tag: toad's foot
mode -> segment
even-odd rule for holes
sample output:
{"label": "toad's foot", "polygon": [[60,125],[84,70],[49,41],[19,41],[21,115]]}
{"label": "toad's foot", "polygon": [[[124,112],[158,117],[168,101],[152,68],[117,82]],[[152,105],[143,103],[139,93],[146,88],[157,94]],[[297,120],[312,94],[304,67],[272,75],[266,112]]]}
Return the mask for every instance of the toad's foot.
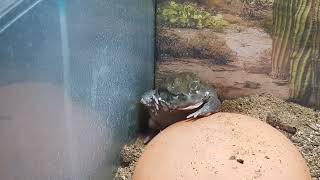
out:
{"label": "toad's foot", "polygon": [[149,135],[145,137],[143,142],[144,144],[145,145],[149,143],[151,141],[152,137]]}
{"label": "toad's foot", "polygon": [[144,145],[148,144],[157,134],[158,133],[150,133],[144,138],[144,142],[143,140]]}
{"label": "toad's foot", "polygon": [[206,116],[219,111],[220,107],[221,107],[221,103],[219,99],[217,98],[212,98],[214,97],[210,98],[208,102],[204,104],[202,108],[201,108],[195,112],[187,116],[187,119],[192,118],[197,118],[199,116]]}

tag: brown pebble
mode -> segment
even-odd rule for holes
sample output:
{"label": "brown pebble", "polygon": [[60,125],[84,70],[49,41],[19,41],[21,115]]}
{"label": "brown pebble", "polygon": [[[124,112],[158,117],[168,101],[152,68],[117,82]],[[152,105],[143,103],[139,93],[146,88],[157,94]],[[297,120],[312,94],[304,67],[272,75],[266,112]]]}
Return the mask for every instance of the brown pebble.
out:
{"label": "brown pebble", "polygon": [[242,164],[244,164],[244,160],[240,159],[237,159],[236,161]]}

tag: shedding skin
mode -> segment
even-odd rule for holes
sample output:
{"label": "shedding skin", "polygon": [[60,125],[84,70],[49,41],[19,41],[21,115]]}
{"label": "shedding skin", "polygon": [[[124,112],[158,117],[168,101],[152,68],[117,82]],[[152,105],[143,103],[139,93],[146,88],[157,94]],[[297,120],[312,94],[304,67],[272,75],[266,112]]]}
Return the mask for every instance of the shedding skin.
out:
{"label": "shedding skin", "polygon": [[197,118],[199,116],[207,116],[214,113],[218,112],[221,106],[221,103],[219,99],[215,98],[209,98],[209,101],[204,104],[202,108],[191,114],[187,116],[187,119],[192,118]]}

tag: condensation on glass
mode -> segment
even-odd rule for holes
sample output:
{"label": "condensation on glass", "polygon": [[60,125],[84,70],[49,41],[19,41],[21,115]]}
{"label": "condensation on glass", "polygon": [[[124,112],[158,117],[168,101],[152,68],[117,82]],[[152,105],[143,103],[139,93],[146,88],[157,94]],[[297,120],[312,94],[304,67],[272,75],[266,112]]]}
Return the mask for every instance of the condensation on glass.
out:
{"label": "condensation on glass", "polygon": [[153,86],[154,63],[153,59],[154,27],[154,3],[149,0],[58,0],[5,0],[0,2],[0,179],[11,180],[65,180],[111,179],[111,175],[120,146],[134,134],[138,116],[137,102],[141,93]]}

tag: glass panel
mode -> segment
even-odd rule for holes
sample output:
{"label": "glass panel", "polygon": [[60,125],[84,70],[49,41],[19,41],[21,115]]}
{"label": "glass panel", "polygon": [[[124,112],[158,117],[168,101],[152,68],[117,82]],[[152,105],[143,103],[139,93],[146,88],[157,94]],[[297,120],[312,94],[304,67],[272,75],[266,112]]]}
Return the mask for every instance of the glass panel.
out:
{"label": "glass panel", "polygon": [[139,97],[146,90],[151,88],[153,84],[153,71],[154,67],[153,56],[154,17],[153,2],[146,0],[138,0],[104,1],[100,0],[86,1],[81,0],[65,1],[46,0],[38,2],[11,16],[8,20],[13,22],[1,20],[3,29],[0,34],[0,179],[13,180],[74,179],[78,180],[97,179],[111,179],[120,146],[135,134],[137,125]]}

